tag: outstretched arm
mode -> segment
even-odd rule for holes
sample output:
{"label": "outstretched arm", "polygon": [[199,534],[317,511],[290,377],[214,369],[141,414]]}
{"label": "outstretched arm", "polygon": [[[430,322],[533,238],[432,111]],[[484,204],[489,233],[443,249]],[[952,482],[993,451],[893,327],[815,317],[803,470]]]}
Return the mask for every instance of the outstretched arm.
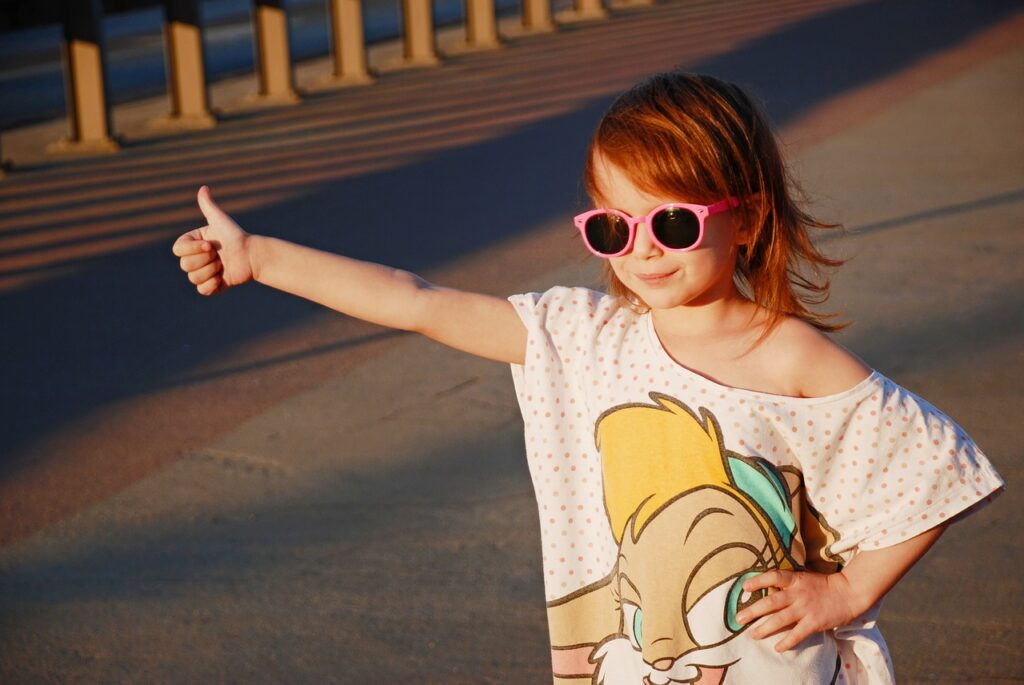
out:
{"label": "outstretched arm", "polygon": [[884,549],[860,552],[838,573],[824,574],[807,571],[771,571],[745,581],[743,588],[747,593],[770,588],[777,590],[737,614],[737,620],[744,625],[764,616],[768,617],[752,630],[752,636],[759,640],[789,629],[785,636],[776,645],[776,651],[781,652],[795,647],[809,635],[846,624],[869,609],[896,584],[939,538],[945,528],[945,523],[898,544]]}
{"label": "outstretched arm", "polygon": [[248,234],[214,202],[207,187],[203,185],[198,194],[198,203],[209,225],[183,234],[173,245],[173,253],[181,258],[181,266],[200,294],[211,295],[252,280],[310,300],[357,318],[388,327],[417,332],[457,349],[487,358],[510,363],[522,363],[526,344],[526,329],[510,302],[498,297],[437,287],[408,272],[360,261],[267,237]]}

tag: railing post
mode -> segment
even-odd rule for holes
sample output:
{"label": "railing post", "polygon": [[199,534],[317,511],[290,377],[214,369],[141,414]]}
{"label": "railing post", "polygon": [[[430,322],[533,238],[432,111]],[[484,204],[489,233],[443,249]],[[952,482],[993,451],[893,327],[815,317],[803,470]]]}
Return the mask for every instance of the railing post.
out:
{"label": "railing post", "polygon": [[606,18],[608,16],[608,12],[601,0],[574,0],[574,6],[572,10],[559,15],[559,20],[568,22],[577,21],[583,21]]}
{"label": "railing post", "polygon": [[436,48],[432,11],[432,0],[402,0],[403,38],[404,49],[402,65],[411,67],[418,66],[434,66],[440,63]]}
{"label": "railing post", "polygon": [[114,152],[120,147],[111,134],[111,127],[106,86],[102,31],[102,8],[100,0],[65,0],[62,4],[63,38],[62,49],[65,83],[65,95],[69,126],[69,136],[47,146],[49,152]]}
{"label": "railing post", "polygon": [[501,43],[497,29],[496,12],[494,0],[465,0],[466,47],[470,49],[490,49],[499,47]]}
{"label": "railing post", "polygon": [[323,85],[354,85],[370,83],[374,80],[367,67],[362,8],[362,0],[328,0],[330,13],[330,33],[332,45],[333,67],[333,74],[322,81]]}
{"label": "railing post", "polygon": [[555,30],[555,24],[553,18],[551,6],[551,0],[522,0],[522,28],[524,32],[532,33],[547,32]]}
{"label": "railing post", "polygon": [[297,104],[301,99],[294,87],[294,80],[290,56],[286,14],[282,0],[254,0],[254,39],[259,82],[259,93],[249,100],[267,103],[280,104]]}
{"label": "railing post", "polygon": [[152,126],[163,128],[176,128],[191,129],[213,127],[216,122],[210,110],[204,62],[198,0],[164,0],[165,23],[164,28],[165,57],[168,86],[171,103],[171,113],[150,122]]}

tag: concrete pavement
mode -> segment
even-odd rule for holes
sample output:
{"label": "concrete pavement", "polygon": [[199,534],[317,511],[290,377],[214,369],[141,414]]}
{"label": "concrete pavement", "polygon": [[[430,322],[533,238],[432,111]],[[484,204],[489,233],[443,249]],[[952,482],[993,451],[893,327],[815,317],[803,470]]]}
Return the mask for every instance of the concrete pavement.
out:
{"label": "concrete pavement", "polygon": [[[254,286],[208,301],[192,294],[169,254],[169,239],[200,222],[190,195],[205,181],[248,228],[411,268],[450,285],[507,293],[572,283],[594,284],[597,275],[566,227],[573,211],[581,149],[608,98],[643,74],[679,63],[739,80],[760,91],[791,145],[794,165],[823,217],[843,221],[852,231],[827,247],[852,259],[837,275],[833,299],[856,324],[842,339],[871,364],[955,416],[991,456],[1010,486],[996,504],[952,530],[890,596],[882,619],[902,684],[1024,681],[1018,649],[1022,602],[1019,475],[1023,456],[1014,432],[1021,405],[1024,277],[1018,265],[1023,239],[1024,17],[1003,5],[779,3],[769,11],[739,3],[658,6],[511,44],[500,53],[462,56],[441,70],[390,74],[370,89],[318,95],[297,109],[238,113],[213,132],[141,141],[116,158],[30,168],[0,184],[0,310],[22,335],[5,339],[5,372],[19,393],[6,397],[0,506],[6,545],[0,549],[0,679],[4,682],[293,682],[542,683],[549,679],[536,517],[508,370],[417,339],[355,323]],[[425,243],[423,225],[445,228]],[[864,52],[866,30],[877,43]]]}

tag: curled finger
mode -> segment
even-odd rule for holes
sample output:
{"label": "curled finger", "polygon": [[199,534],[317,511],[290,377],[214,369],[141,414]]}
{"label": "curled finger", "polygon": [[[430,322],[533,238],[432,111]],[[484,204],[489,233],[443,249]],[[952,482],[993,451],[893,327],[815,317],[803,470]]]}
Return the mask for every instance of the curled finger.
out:
{"label": "curled finger", "polygon": [[208,296],[214,295],[222,289],[222,280],[219,275],[217,275],[197,285],[197,290],[201,295]]}
{"label": "curled finger", "polygon": [[187,256],[180,258],[180,266],[183,271],[188,272],[195,271],[205,266],[218,258],[216,253],[210,252],[203,252],[201,253]]}
{"label": "curled finger", "polygon": [[222,269],[222,264],[220,260],[216,260],[194,271],[188,272],[188,278],[193,284],[198,285],[210,279],[220,273]]}
{"label": "curled finger", "polygon": [[196,229],[180,236],[172,246],[172,252],[175,256],[182,257],[200,253],[205,251],[209,251],[211,247],[208,241],[204,240],[201,235],[200,229]]}

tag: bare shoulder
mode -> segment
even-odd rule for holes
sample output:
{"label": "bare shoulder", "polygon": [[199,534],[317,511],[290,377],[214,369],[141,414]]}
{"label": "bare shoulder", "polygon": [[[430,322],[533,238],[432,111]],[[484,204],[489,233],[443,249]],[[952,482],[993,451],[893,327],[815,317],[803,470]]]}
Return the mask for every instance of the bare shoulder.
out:
{"label": "bare shoulder", "polygon": [[792,395],[804,397],[821,397],[842,392],[855,386],[871,374],[871,368],[855,355],[815,327],[800,319],[789,317],[782,321],[765,342],[770,357],[786,377],[786,384]]}

